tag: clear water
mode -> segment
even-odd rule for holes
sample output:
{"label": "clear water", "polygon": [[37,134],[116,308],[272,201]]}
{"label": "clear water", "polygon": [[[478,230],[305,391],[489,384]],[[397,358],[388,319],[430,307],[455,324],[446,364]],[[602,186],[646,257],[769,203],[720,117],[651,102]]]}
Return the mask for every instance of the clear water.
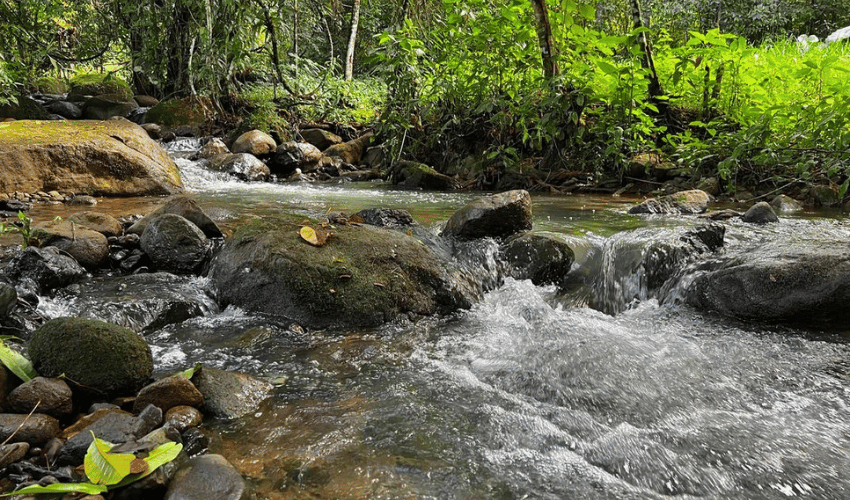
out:
{"label": "clear water", "polygon": [[[266,377],[276,384],[275,395],[254,413],[237,421],[205,423],[215,451],[224,454],[248,479],[261,499],[523,499],[782,498],[842,499],[850,497],[850,347],[839,334],[744,324],[693,311],[667,296],[663,303],[645,292],[635,269],[623,264],[642,242],[671,237],[676,227],[696,225],[695,218],[634,218],[624,213],[632,201],[587,197],[534,197],[535,227],[561,235],[577,249],[576,272],[586,272],[589,286],[606,290],[618,313],[612,316],[527,281],[508,280],[470,310],[445,318],[395,323],[376,330],[312,331],[231,308],[149,334],[161,375],[185,368],[196,362]],[[192,162],[180,161],[187,184],[204,207],[232,228],[246,218],[282,210],[354,212],[369,207],[405,208],[434,231],[455,210],[477,195],[397,191],[381,184],[310,186],[236,182],[210,174]],[[850,240],[850,224],[836,213],[824,218],[806,214],[763,229],[732,223],[727,228],[727,252],[740,252],[776,237],[814,245],[821,238]]]}

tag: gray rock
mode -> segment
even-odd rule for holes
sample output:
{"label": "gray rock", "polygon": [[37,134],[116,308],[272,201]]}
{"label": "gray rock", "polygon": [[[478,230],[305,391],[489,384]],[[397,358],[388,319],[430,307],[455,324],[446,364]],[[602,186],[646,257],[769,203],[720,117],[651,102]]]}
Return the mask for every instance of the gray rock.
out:
{"label": "gray rock", "polygon": [[508,239],[501,249],[502,256],[510,266],[509,274],[516,279],[530,279],[535,285],[560,284],[569,272],[574,260],[573,250],[563,241],[551,235],[525,233]]}
{"label": "gray rock", "polygon": [[81,108],[72,102],[64,101],[53,101],[46,106],[46,109],[51,113],[57,114],[68,119],[78,119],[82,117],[83,112]]}
{"label": "gray rock", "polygon": [[251,130],[240,135],[234,142],[231,149],[232,153],[248,153],[257,157],[263,157],[271,154],[275,152],[277,145],[273,138],[267,134],[259,130]]}
{"label": "gray rock", "polygon": [[442,233],[443,237],[451,237],[461,239],[472,239],[488,237],[503,238],[521,232],[530,230],[532,226],[532,219],[531,198],[528,192],[523,190],[515,190],[485,197],[463,207],[452,215]]}
{"label": "gray rock", "polygon": [[68,439],[56,457],[55,466],[70,465],[75,466],[83,463],[86,452],[93,440],[92,433],[98,438],[114,444],[119,444],[135,440],[144,434],[136,434],[138,427],[138,419],[131,414],[120,412],[106,414]]}
{"label": "gray rock", "polygon": [[293,142],[284,143],[278,146],[269,165],[273,174],[282,177],[290,176],[298,168],[303,172],[309,172],[316,169],[322,157],[321,151],[310,143]]}
{"label": "gray rock", "polygon": [[126,232],[129,234],[136,234],[141,235],[150,221],[160,215],[167,214],[172,214],[179,215],[188,220],[204,232],[207,237],[212,238],[222,237],[223,235],[220,229],[217,225],[203,210],[194,199],[186,195],[177,195],[172,197],[162,205],[132,225]]}
{"label": "gray rock", "polygon": [[47,322],[36,330],[29,341],[29,354],[37,373],[47,377],[56,377],[62,374],[85,390],[109,396],[136,393],[150,378],[153,368],[151,351],[146,341],[132,330],[116,325],[99,321],[76,318],[57,318]]}
{"label": "gray rock", "polygon": [[718,260],[692,281],[686,291],[686,302],[700,309],[715,311],[725,315],[747,320],[760,320],[774,322],[797,322],[809,325],[841,325],[850,319],[850,286],[850,248],[845,241],[773,241],[737,255]]}
{"label": "gray rock", "polygon": [[331,146],[343,143],[343,139],[339,136],[329,131],[323,129],[314,128],[310,129],[301,130],[301,135],[306,142],[317,148],[317,150],[322,151]]}
{"label": "gray rock", "polygon": [[9,442],[25,442],[37,446],[42,445],[59,434],[61,430],[59,422],[56,418],[40,413],[35,413],[31,415],[23,414],[5,414],[0,414],[0,441],[4,441],[12,436]]}
{"label": "gray rock", "polygon": [[219,155],[229,154],[231,152],[220,138],[212,138],[198,151],[196,159],[210,159]]}
{"label": "gray rock", "polygon": [[77,225],[100,233],[107,237],[114,236],[119,236],[123,234],[123,228],[120,222],[114,217],[110,215],[91,211],[73,213],[67,220]]}
{"label": "gray rock", "polygon": [[687,191],[681,191],[670,195],[649,199],[633,207],[629,211],[630,214],[697,214],[704,213],[707,209],[708,205],[713,201],[713,197],[704,191],[698,190],[689,190]]}
{"label": "gray rock", "polygon": [[74,195],[71,199],[67,201],[67,204],[71,206],[93,206],[97,205],[97,199],[91,196],[87,195]]}
{"label": "gray rock", "polygon": [[124,96],[117,94],[104,94],[89,98],[83,105],[82,110],[84,118],[94,120],[105,120],[114,117],[127,117],[139,107],[135,100],[131,98],[129,100]]}
{"label": "gray rock", "polygon": [[246,153],[233,153],[215,156],[210,159],[210,168],[216,171],[224,172],[241,180],[248,181],[263,181],[268,180],[270,173],[270,169],[262,161],[252,154]]}
{"label": "gray rock", "polygon": [[797,201],[786,195],[778,195],[769,203],[776,213],[787,213],[802,210],[803,206]]}
{"label": "gray rock", "polygon": [[359,211],[356,215],[360,216],[367,224],[383,227],[406,227],[416,224],[411,214],[405,210],[395,209],[373,208],[375,209],[366,209]]}
{"label": "gray rock", "polygon": [[188,406],[200,408],[204,402],[203,396],[189,379],[178,375],[163,378],[143,388],[137,396],[134,405],[134,411],[151,404],[161,408],[164,413],[177,406]]}
{"label": "gray rock", "polygon": [[71,414],[73,410],[72,391],[64,380],[56,378],[37,377],[15,388],[8,396],[8,403],[15,412],[25,414],[35,409],[39,412],[58,418],[62,418]]}
{"label": "gray rock", "polygon": [[210,246],[206,237],[202,231],[190,221],[178,215],[172,214],[164,214],[150,220],[141,236],[140,244],[142,249],[150,258],[158,269],[181,274],[190,274],[198,271],[205,260]]}
{"label": "gray rock", "polygon": [[81,265],[88,268],[96,268],[107,259],[109,252],[109,246],[106,238],[103,234],[77,225],[68,220],[59,222],[52,221],[35,225],[36,236],[40,239],[42,247],[52,246],[68,253]]}
{"label": "gray rock", "polygon": [[757,203],[747,210],[742,217],[743,222],[749,223],[760,224],[772,223],[779,222],[779,219],[769,203],[763,201]]}
{"label": "gray rock", "polygon": [[178,469],[169,485],[164,500],[208,500],[212,499],[221,500],[246,500],[248,496],[248,491],[242,476],[222,455],[210,454],[195,457],[191,459]]}
{"label": "gray rock", "polygon": [[197,376],[197,388],[204,397],[204,410],[210,415],[217,418],[228,420],[238,418],[254,411],[260,403],[268,397],[273,387],[271,383],[246,374],[204,367]]}
{"label": "gray rock", "polygon": [[423,163],[408,161],[399,161],[394,164],[391,176],[392,184],[408,189],[448,190],[456,187],[457,183],[454,178],[448,176],[437,171],[431,167]]}
{"label": "gray rock", "polygon": [[18,297],[16,289],[13,286],[6,283],[0,282],[0,319],[5,318],[11,315],[17,305],[17,301]]}
{"label": "gray rock", "polygon": [[203,416],[199,410],[191,406],[175,406],[167,411],[165,418],[165,425],[173,428],[182,433],[191,428],[199,426],[203,420]]}
{"label": "gray rock", "polygon": [[[140,411],[138,413],[133,431],[134,436],[145,436],[163,423],[163,410],[160,408],[152,404],[148,404]],[[134,412],[138,406],[134,405]]]}
{"label": "gray rock", "polygon": [[145,123],[139,126],[146,132],[151,139],[155,140],[159,140],[162,136],[162,128],[160,125],[153,123]]}
{"label": "gray rock", "polygon": [[4,276],[12,282],[16,283],[24,279],[29,280],[36,286],[35,292],[41,294],[72,284],[82,279],[87,273],[74,258],[55,247],[38,248],[30,246],[17,254],[2,272]]}

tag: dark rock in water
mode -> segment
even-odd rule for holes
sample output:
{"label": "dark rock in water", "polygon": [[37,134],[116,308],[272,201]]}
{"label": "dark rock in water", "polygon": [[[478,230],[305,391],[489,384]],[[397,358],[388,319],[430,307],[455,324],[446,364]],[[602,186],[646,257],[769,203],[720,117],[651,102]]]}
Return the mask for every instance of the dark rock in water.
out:
{"label": "dark rock in water", "polygon": [[273,138],[267,134],[259,130],[251,130],[240,135],[234,142],[231,149],[232,153],[247,153],[257,157],[264,157],[275,152],[277,145]]}
{"label": "dark rock in water", "polygon": [[106,261],[109,254],[109,247],[106,237],[102,234],[79,226],[68,220],[59,222],[53,221],[37,224],[33,233],[40,241],[42,247],[55,247],[69,254],[80,264],[88,268],[95,268]]}
{"label": "dark rock in water", "polygon": [[221,455],[209,454],[194,457],[178,469],[168,488],[164,500],[208,500],[212,499],[221,500],[246,500],[248,496],[248,490],[242,477],[236,469]]}
{"label": "dark rock in water", "polygon": [[188,429],[182,433],[181,437],[184,444],[184,452],[191,457],[204,453],[209,448],[210,441],[209,437],[199,429],[193,427]]}
{"label": "dark rock in water", "polygon": [[31,415],[23,414],[0,414],[0,441],[4,441],[12,436],[9,442],[24,442],[34,445],[42,445],[59,434],[62,431],[58,420],[53,417],[39,413],[35,413]]}
{"label": "dark rock in water", "polygon": [[283,214],[257,220],[239,230],[227,241],[211,263],[209,277],[216,287],[221,305],[236,305],[249,310],[289,319],[310,328],[376,326],[407,313],[418,315],[447,314],[470,306],[480,298],[481,288],[470,275],[444,255],[434,250],[415,237],[398,231],[367,225],[348,225],[336,227],[321,247],[313,246],[299,236],[300,227],[306,223],[322,232],[321,223],[296,214]]}
{"label": "dark rock in water", "polygon": [[75,466],[83,463],[86,452],[93,440],[92,432],[100,439],[116,444],[124,443],[142,437],[145,433],[140,433],[139,418],[125,412],[112,412],[105,414],[89,425],[85,427],[67,441],[56,457],[55,465],[70,465]]}
{"label": "dark rock in water", "polygon": [[45,323],[33,333],[28,346],[29,355],[37,372],[45,377],[56,377],[64,374],[68,379],[86,390],[107,396],[134,393],[144,385],[152,374],[153,366],[151,351],[146,341],[132,330],[116,325],[100,321],[77,318],[56,318]]}
{"label": "dark rock in water", "polygon": [[81,118],[83,113],[81,108],[72,102],[64,101],[53,101],[46,106],[46,109],[51,113],[57,114],[68,119],[77,119]]}
{"label": "dark rock in water", "polygon": [[1,273],[12,283],[17,283],[25,279],[30,280],[36,287],[35,293],[40,294],[75,283],[85,277],[87,273],[73,257],[55,247],[36,248],[30,246],[18,253]]}
{"label": "dark rock in water", "polygon": [[360,211],[356,215],[362,218],[367,224],[384,227],[406,227],[416,224],[410,213],[404,210],[394,209],[375,208],[373,209],[365,209]]}
{"label": "dark rock in water", "polygon": [[142,249],[150,258],[155,266],[159,269],[180,274],[190,274],[198,271],[206,259],[210,245],[204,233],[190,221],[178,215],[172,214],[164,214],[150,220],[141,236],[140,244]]}
{"label": "dark rock in water", "polygon": [[2,209],[13,212],[26,212],[32,209],[32,205],[33,204],[14,199],[11,199],[0,202],[0,206],[2,206]]}
{"label": "dark rock in water", "polygon": [[85,282],[59,291],[57,297],[65,302],[70,314],[82,317],[110,322],[139,332],[151,331],[170,324],[179,323],[193,317],[205,315],[217,311],[216,305],[206,294],[205,285],[193,277],[183,277],[161,272],[106,278],[102,280]]}
{"label": "dark rock in water", "polygon": [[208,216],[192,197],[185,195],[177,195],[170,198],[162,205],[149,214],[132,225],[126,232],[129,234],[136,234],[141,235],[150,221],[162,214],[172,214],[179,215],[188,220],[201,229],[206,236],[210,238],[219,238],[223,236],[222,232],[215,222]]}
{"label": "dark rock in water", "polygon": [[686,295],[687,302],[697,308],[716,311],[725,315],[747,320],[800,323],[810,325],[844,325],[850,318],[850,285],[850,245],[845,241],[797,241],[792,243],[779,241],[768,243],[737,255],[724,258],[707,268],[690,283]]}
{"label": "dark rock in water", "polygon": [[138,394],[134,403],[134,411],[138,411],[150,404],[157,406],[165,412],[176,406],[188,406],[200,408],[204,401],[203,396],[189,379],[182,376],[177,375],[163,378],[144,387]]}
{"label": "dark rock in water", "polygon": [[165,419],[165,425],[173,428],[182,433],[191,428],[199,426],[203,420],[203,416],[199,410],[191,406],[182,405],[173,407],[166,412]]}
{"label": "dark rock in water", "polygon": [[316,169],[322,157],[321,151],[314,146],[308,143],[292,142],[287,142],[278,146],[269,164],[270,170],[272,174],[282,177],[288,176],[298,169],[304,172],[308,172]]}
{"label": "dark rock in water", "polygon": [[139,107],[135,100],[119,94],[104,94],[88,98],[82,108],[83,115],[86,119],[95,120],[105,120],[114,117],[126,117]]}
{"label": "dark rock in water", "polygon": [[0,106],[0,119],[5,118],[13,118],[16,120],[46,120],[48,117],[48,112],[43,106],[29,96],[21,95],[17,97],[17,102]]}
{"label": "dark rock in water", "polygon": [[119,236],[123,234],[123,229],[121,223],[113,217],[107,214],[89,211],[75,213],[68,217],[68,221],[86,228],[100,233],[107,237],[114,236]]}
{"label": "dark rock in water", "polygon": [[8,317],[14,310],[17,305],[18,296],[16,289],[11,285],[6,283],[0,282],[0,319]]}
{"label": "dark rock in water", "polygon": [[527,231],[532,228],[532,219],[531,198],[528,192],[523,190],[516,190],[485,197],[467,205],[454,213],[447,223],[442,233],[443,237],[451,237],[461,239],[471,239],[488,237],[503,238],[519,232]]}
{"label": "dark rock in water", "polygon": [[553,236],[527,233],[507,239],[501,250],[503,259],[510,265],[509,275],[517,279],[530,279],[535,285],[560,284],[569,272],[574,259],[574,254],[571,248],[564,242]]}
{"label": "dark rock in water", "polygon": [[708,193],[700,190],[689,190],[687,191],[681,191],[674,194],[646,200],[640,204],[633,207],[629,210],[629,214],[695,214],[704,213],[713,199]]}
{"label": "dark rock in water", "polygon": [[697,257],[716,252],[724,245],[725,227],[716,223],[709,223],[686,232],[676,241],[670,242],[659,241],[651,243],[647,249],[643,262],[646,279],[646,284],[649,290],[656,290],[661,288],[664,284],[687,264],[694,261]]}
{"label": "dark rock in water", "polygon": [[25,457],[30,448],[29,443],[14,443],[10,444],[0,445],[0,469],[4,469],[11,464],[20,460]]}
{"label": "dark rock in water", "polygon": [[399,161],[394,165],[391,177],[393,184],[404,188],[411,189],[446,190],[457,188],[457,183],[455,179],[444,174],[438,172],[431,167],[423,163],[408,161]]}
{"label": "dark rock in water", "polygon": [[301,135],[306,142],[317,148],[317,150],[322,151],[334,145],[343,143],[343,139],[339,136],[329,131],[323,129],[314,128],[310,129],[301,130]]}
{"label": "dark rock in water", "polygon": [[197,386],[204,399],[204,409],[207,414],[214,417],[227,420],[238,418],[256,410],[257,406],[270,395],[273,387],[269,382],[246,374],[203,367],[196,377]]}
{"label": "dark rock in water", "polygon": [[210,159],[219,155],[229,154],[231,152],[223,141],[218,138],[211,138],[198,152],[196,156],[192,159]]}
{"label": "dark rock in water", "polygon": [[40,412],[58,418],[69,416],[73,410],[72,391],[64,380],[55,378],[36,377],[14,389],[8,396],[8,403],[15,412],[25,414],[36,408]]}
{"label": "dark rock in water", "polygon": [[270,173],[270,169],[259,159],[255,156],[247,153],[233,153],[216,156],[210,159],[210,168],[217,171],[226,173],[244,181],[263,181],[268,180]]}
{"label": "dark rock in water", "polygon": [[743,222],[758,224],[763,224],[777,222],[780,220],[779,219],[771,206],[766,202],[761,202],[754,204],[742,217]]}
{"label": "dark rock in water", "polygon": [[97,199],[91,196],[85,195],[74,195],[67,203],[71,206],[92,206],[97,205]]}
{"label": "dark rock in water", "polygon": [[770,202],[770,206],[778,213],[787,213],[802,210],[803,206],[797,201],[786,195],[778,195]]}

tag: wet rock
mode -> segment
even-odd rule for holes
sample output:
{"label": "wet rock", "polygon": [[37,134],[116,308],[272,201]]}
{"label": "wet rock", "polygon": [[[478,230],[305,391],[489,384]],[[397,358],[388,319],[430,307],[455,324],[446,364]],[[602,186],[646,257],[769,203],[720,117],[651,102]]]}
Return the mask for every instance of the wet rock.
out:
{"label": "wet rock", "polygon": [[528,233],[509,238],[501,248],[502,257],[510,266],[509,274],[516,279],[529,279],[536,285],[560,284],[569,272],[574,260],[574,254],[571,248],[563,241],[551,235]]}
{"label": "wet rock", "polygon": [[807,200],[810,205],[826,207],[830,207],[838,204],[842,201],[839,197],[840,190],[839,186],[831,182],[829,184],[823,185],[813,185],[808,188],[808,195]]}
{"label": "wet rock", "polygon": [[356,215],[362,218],[366,224],[384,227],[406,227],[416,224],[410,213],[404,210],[394,209],[375,208],[373,209],[365,209],[360,211]]}
{"label": "wet rock", "polygon": [[21,442],[23,443],[16,443],[0,445],[0,470],[4,469],[11,464],[24,458],[27,454],[30,448],[29,443]]}
{"label": "wet rock", "polygon": [[190,428],[181,434],[181,438],[184,444],[184,452],[190,457],[198,455],[205,452],[209,448],[210,438],[200,430],[196,428]]}
{"label": "wet rock", "polygon": [[13,286],[6,283],[0,282],[0,319],[5,318],[11,315],[17,305],[18,296],[16,290]]}
{"label": "wet rock", "polygon": [[322,154],[329,157],[339,157],[343,162],[351,164],[358,164],[363,153],[371,142],[373,134],[370,132],[356,139],[343,143],[334,145],[322,150]]}
{"label": "wet rock", "polygon": [[85,193],[93,195],[128,196],[163,195],[182,191],[183,187],[178,168],[161,147],[155,142],[137,125],[125,120],[94,121],[11,122],[0,136],[0,155],[4,160],[0,166],[0,192],[12,192],[18,190],[32,193],[47,188],[64,192]]}
{"label": "wet rock", "polygon": [[172,214],[163,214],[149,221],[141,236],[140,244],[142,249],[150,258],[155,266],[159,269],[180,274],[190,274],[198,271],[205,260],[210,246],[206,237],[202,231],[190,221],[178,215]]}
{"label": "wet rock", "polygon": [[267,134],[259,130],[251,130],[240,135],[234,142],[231,149],[232,153],[248,153],[257,157],[261,157],[272,154],[278,146],[273,138]]}
{"label": "wet rock", "polygon": [[155,218],[164,214],[173,214],[178,215],[188,220],[204,232],[203,233],[210,238],[218,238],[223,236],[222,232],[215,222],[209,217],[191,196],[185,195],[177,195],[172,197],[162,205],[149,214],[132,225],[126,232],[129,234],[136,234],[141,235],[144,231],[145,227]]}
{"label": "wet rock", "polygon": [[269,382],[246,374],[204,367],[196,376],[197,387],[204,399],[204,409],[206,413],[216,418],[228,420],[238,418],[254,411],[260,403],[269,396],[273,387]]}
{"label": "wet rock", "polygon": [[766,202],[762,201],[755,204],[742,216],[742,220],[747,223],[762,224],[779,222],[779,219],[771,206]]}
{"label": "wet rock", "polygon": [[67,378],[88,391],[106,395],[134,393],[144,385],[151,376],[153,365],[151,351],[144,339],[130,329],[101,321],[76,318],[56,318],[45,323],[33,333],[28,346],[29,355],[37,372],[43,376],[54,377],[64,374]]}
{"label": "wet rock", "polygon": [[209,314],[217,311],[216,303],[207,295],[205,284],[192,277],[183,277],[160,272],[105,278],[101,280],[82,283],[59,291],[57,297],[65,302],[69,314],[113,323],[130,329],[137,332],[147,332],[172,324],[180,323],[190,318]]}
{"label": "wet rock", "polygon": [[327,130],[316,128],[306,129],[301,131],[301,135],[306,142],[316,147],[320,152],[334,145],[343,143],[343,139],[339,136]]}
{"label": "wet rock", "polygon": [[210,159],[210,168],[216,171],[223,172],[245,181],[264,181],[268,179],[270,175],[270,169],[259,159],[255,156],[247,153],[233,153],[229,154],[219,155]]}
{"label": "wet rock", "polygon": [[708,266],[687,286],[686,301],[695,307],[746,320],[761,320],[773,322],[793,322],[809,325],[843,325],[850,319],[850,310],[847,306],[850,295],[850,248],[845,241],[821,241],[769,242],[736,255],[723,258]]}
{"label": "wet rock", "polygon": [[69,438],[57,455],[55,465],[70,465],[75,466],[83,463],[86,452],[93,440],[92,433],[99,438],[114,444],[119,444],[134,440],[144,435],[138,433],[139,427],[137,418],[130,414],[114,412],[105,414],[73,436]]}
{"label": "wet rock", "polygon": [[87,195],[73,195],[67,202],[68,205],[73,206],[93,206],[97,205],[97,201],[94,197]]}
{"label": "wet rock", "polygon": [[322,157],[321,151],[314,146],[308,143],[294,142],[287,142],[278,146],[269,165],[272,173],[280,177],[284,177],[288,176],[299,169],[303,172],[309,172],[316,169]]}
{"label": "wet rock", "polygon": [[24,442],[38,446],[42,445],[59,434],[61,430],[59,422],[56,418],[40,413],[35,413],[31,415],[23,414],[0,414],[0,441],[4,441],[12,436],[9,442]]}
{"label": "wet rock", "polygon": [[242,477],[236,469],[221,455],[210,454],[194,457],[178,469],[168,488],[164,500],[208,500],[212,498],[219,500],[244,500],[248,498],[248,491]]}
{"label": "wet rock", "polygon": [[137,436],[144,436],[160,426],[163,422],[163,410],[160,408],[152,404],[146,404],[136,417],[136,421],[133,430],[133,434]]}
{"label": "wet rock", "polygon": [[686,191],[681,191],[670,195],[649,199],[633,207],[629,211],[630,214],[697,214],[705,212],[708,206],[713,200],[712,196],[704,191],[698,190],[690,190]]}
{"label": "wet rock", "polygon": [[82,279],[87,273],[74,258],[55,247],[38,248],[30,246],[18,253],[2,271],[2,275],[12,283],[17,283],[27,279],[36,288],[35,293],[42,294],[52,290],[72,284]]}
{"label": "wet rock", "polygon": [[172,427],[182,433],[191,428],[199,426],[203,420],[203,416],[199,410],[191,406],[175,406],[168,410],[165,416],[165,425]]}
{"label": "wet rock", "polygon": [[140,126],[148,135],[152,140],[159,140],[162,136],[162,128],[160,125],[153,123],[145,123]]}
{"label": "wet rock", "polygon": [[443,237],[451,237],[461,239],[472,239],[488,237],[503,238],[521,232],[530,230],[532,226],[531,198],[528,192],[523,190],[515,190],[485,197],[463,207],[452,215],[442,233]]}
{"label": "wet rock", "polygon": [[85,102],[82,108],[84,118],[91,120],[106,120],[113,117],[127,117],[139,107],[135,100],[119,94],[104,94],[92,97]]}
{"label": "wet rock", "polygon": [[407,313],[418,315],[446,314],[461,308],[467,308],[480,297],[481,286],[446,255],[424,244],[419,238],[397,231],[366,225],[341,225],[332,230],[334,234],[323,247],[312,246],[299,237],[299,226],[304,223],[320,229],[321,223],[296,214],[282,214],[257,220],[239,230],[227,241],[211,263],[209,275],[217,290],[221,305],[235,305],[249,310],[286,318],[312,328],[335,326],[376,326]]}
{"label": "wet rock", "polygon": [[114,236],[119,236],[123,234],[123,228],[120,222],[110,215],[91,211],[73,213],[67,220],[75,224],[100,233],[107,237]]}
{"label": "wet rock", "polygon": [[67,253],[83,266],[89,268],[96,268],[106,261],[109,254],[109,247],[107,239],[103,234],[77,225],[67,220],[58,222],[52,221],[35,225],[34,235],[39,239],[42,247],[55,247]]}
{"label": "wet rock", "polygon": [[204,401],[203,396],[189,379],[178,375],[163,378],[143,388],[137,396],[134,405],[134,412],[150,404],[159,407],[165,412],[176,406],[187,406],[200,408]]}
{"label": "wet rock", "polygon": [[220,138],[212,138],[198,151],[196,159],[210,159],[219,155],[229,154],[231,152]]}
{"label": "wet rock", "polygon": [[786,195],[778,195],[769,203],[776,213],[787,213],[802,210],[803,206],[797,201]]}
{"label": "wet rock", "polygon": [[214,107],[208,98],[200,96],[190,96],[182,99],[170,99],[162,101],[148,111],[145,118],[147,122],[156,123],[163,127],[164,133],[172,132],[178,135],[193,136],[199,136],[201,128],[207,120],[214,115]]}
{"label": "wet rock", "polygon": [[57,114],[68,119],[78,119],[82,117],[83,112],[81,108],[75,104],[67,101],[53,101],[46,106],[46,109],[51,113]]}
{"label": "wet rock", "polygon": [[735,218],[740,218],[743,214],[737,211],[730,209],[725,209],[709,212],[701,217],[704,217],[716,221],[720,221],[727,220]]}
{"label": "wet rock", "polygon": [[63,379],[38,377],[20,385],[11,392],[8,397],[8,403],[15,412],[25,414],[35,409],[39,412],[58,418],[62,418],[71,414],[73,410],[72,391]]}
{"label": "wet rock", "polygon": [[140,107],[144,107],[149,108],[155,106],[161,102],[157,98],[147,95],[134,95],[134,99]]}
{"label": "wet rock", "polygon": [[48,119],[48,113],[43,106],[29,96],[19,95],[15,103],[11,103],[0,106],[0,119],[7,118],[12,118],[16,120],[44,120]]}
{"label": "wet rock", "polygon": [[395,163],[391,177],[393,184],[399,186],[409,189],[448,190],[456,188],[457,183],[454,178],[438,172],[428,165],[421,163],[409,161],[399,161]]}

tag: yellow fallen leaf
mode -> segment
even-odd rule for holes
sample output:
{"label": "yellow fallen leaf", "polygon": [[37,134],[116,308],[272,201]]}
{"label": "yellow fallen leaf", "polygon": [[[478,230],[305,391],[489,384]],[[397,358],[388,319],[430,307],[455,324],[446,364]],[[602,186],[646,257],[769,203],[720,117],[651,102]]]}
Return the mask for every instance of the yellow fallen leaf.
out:
{"label": "yellow fallen leaf", "polygon": [[312,245],[316,246],[320,246],[318,238],[316,232],[312,227],[308,226],[302,226],[299,231],[301,238]]}

